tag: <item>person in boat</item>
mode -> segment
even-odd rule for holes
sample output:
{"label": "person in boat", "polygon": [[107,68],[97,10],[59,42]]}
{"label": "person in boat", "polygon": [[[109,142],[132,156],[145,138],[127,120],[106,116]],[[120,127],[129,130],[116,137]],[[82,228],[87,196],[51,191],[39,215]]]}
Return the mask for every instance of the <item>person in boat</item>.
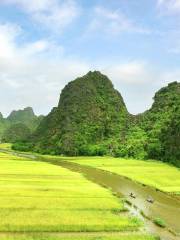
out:
{"label": "person in boat", "polygon": [[150,203],[154,203],[154,199],[153,198],[149,196],[147,199],[148,202]]}
{"label": "person in boat", "polygon": [[130,195],[130,197],[135,198],[136,198],[135,194],[131,192]]}

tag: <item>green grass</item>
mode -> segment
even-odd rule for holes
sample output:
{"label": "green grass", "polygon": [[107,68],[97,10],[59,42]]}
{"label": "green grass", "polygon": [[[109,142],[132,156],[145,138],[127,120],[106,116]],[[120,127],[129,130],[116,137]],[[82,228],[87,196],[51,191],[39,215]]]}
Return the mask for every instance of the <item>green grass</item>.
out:
{"label": "green grass", "polygon": [[81,174],[72,172],[61,167],[42,162],[31,161],[24,158],[11,155],[10,154],[0,153],[0,231],[3,232],[95,232],[128,231],[137,230],[141,226],[141,222],[135,218],[128,217],[123,214],[124,206],[121,200],[112,195],[110,191],[99,186],[85,179]]}
{"label": "green grass", "polygon": [[164,220],[160,218],[155,218],[153,221],[155,224],[163,228],[167,227],[166,226],[166,224]]}
{"label": "green grass", "polygon": [[1,143],[0,146],[1,150],[2,149],[12,150],[11,149],[12,144],[10,143]]}
{"label": "green grass", "polygon": [[138,160],[124,159],[108,157],[77,157],[75,158],[63,158],[63,159],[75,162],[79,164],[85,165],[105,170],[114,173],[127,177],[133,180],[141,183],[147,185],[154,187],[165,192],[171,193],[180,194],[180,169],[179,169],[168,164],[157,161],[149,160],[148,161]]}
{"label": "green grass", "polygon": [[87,234],[84,236],[75,236],[70,234],[69,236],[59,236],[44,234],[40,234],[36,235],[28,234],[29,235],[23,234],[22,236],[18,236],[14,235],[15,236],[5,234],[4,236],[1,236],[1,240],[157,240],[159,239],[148,235],[142,235],[134,234],[127,236],[120,235],[114,234],[112,236],[108,236],[108,235],[103,233],[103,234],[96,236],[92,236]]}

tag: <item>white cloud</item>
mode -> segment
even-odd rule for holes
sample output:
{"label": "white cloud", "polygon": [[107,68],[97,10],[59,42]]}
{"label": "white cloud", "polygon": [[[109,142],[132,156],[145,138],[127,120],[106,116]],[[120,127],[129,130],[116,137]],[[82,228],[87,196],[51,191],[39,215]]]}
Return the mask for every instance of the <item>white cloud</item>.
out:
{"label": "white cloud", "polygon": [[107,67],[104,71],[113,79],[117,82],[123,82],[129,84],[139,84],[146,83],[152,80],[154,76],[151,74],[150,73],[151,71],[146,63],[141,61],[130,61],[130,62],[118,64],[115,64],[112,66]]}
{"label": "white cloud", "polygon": [[0,0],[3,2],[7,4],[15,4],[21,7],[27,11],[30,12],[46,10],[49,7],[56,1],[52,0],[33,0],[29,1],[25,0]]}
{"label": "white cloud", "polygon": [[57,105],[59,94],[61,90],[67,82],[85,73],[90,69],[88,65],[78,60],[74,60],[63,56],[62,47],[43,39],[38,41],[19,46],[16,42],[18,36],[21,32],[17,26],[7,24],[5,25],[0,25],[0,41],[0,53],[0,84],[1,88],[0,101],[0,111],[6,114],[13,109],[25,107],[29,105],[33,107],[37,113],[48,113],[52,107]]}
{"label": "white cloud", "polygon": [[[123,93],[123,96],[130,112],[140,112],[150,105],[153,94],[149,89],[149,83],[152,85],[153,80],[155,79],[147,64],[141,61],[132,61],[125,63],[116,63],[111,66],[107,63],[102,64],[98,63],[94,65],[77,59],[68,58],[62,51],[55,59],[54,56],[59,48],[60,50],[62,47],[43,39],[38,41],[19,46],[16,42],[18,35],[24,32],[19,31],[17,26],[4,25],[0,25],[0,34],[1,38],[6,40],[6,52],[0,55],[0,82],[1,86],[0,103],[0,110],[6,115],[13,109],[22,108],[28,106],[32,106],[37,113],[48,113],[52,107],[57,105],[61,89],[70,81],[85,74],[90,70],[99,69],[104,73],[108,75],[115,85],[118,90]],[[144,94],[143,99],[146,98],[146,101],[141,101],[141,97],[139,95],[139,91]],[[4,43],[0,41],[0,49],[4,47]],[[52,58],[48,56],[52,54]]]}
{"label": "white cloud", "polygon": [[42,26],[59,33],[60,32],[66,27],[74,21],[80,14],[80,8],[77,4],[75,0],[60,0],[62,1],[56,0],[33,0],[29,1],[25,0],[1,0],[1,3],[8,4],[12,4],[17,6],[27,13],[32,19],[33,20]]}
{"label": "white cloud", "polygon": [[0,57],[1,63],[3,63],[2,59],[3,60],[7,59],[8,61],[16,59],[15,64],[14,62],[15,66],[19,61],[23,62],[25,58],[30,57],[36,54],[44,54],[48,55],[51,51],[51,50],[55,50],[56,53],[59,54],[63,52],[63,47],[61,46],[57,46],[52,42],[50,42],[45,39],[41,39],[33,42],[23,44],[22,43],[20,47],[16,42],[17,38],[23,33],[23,30],[19,27],[21,26],[10,24],[0,24]]}
{"label": "white cloud", "polygon": [[166,45],[165,46],[165,50],[172,55],[172,54],[179,55],[180,53],[180,32],[178,28],[174,24],[168,31],[163,34],[165,35],[162,35],[163,40],[164,40]]}
{"label": "white cloud", "polygon": [[[128,108],[131,113],[135,113],[143,111],[152,104],[152,98],[157,90],[166,83],[172,81],[180,79],[180,73],[177,69],[164,75],[157,72],[155,68],[151,68],[148,62],[134,60],[134,61],[115,63],[109,66],[109,62],[105,63],[90,64],[83,61],[65,56],[63,47],[45,39],[40,39],[34,42],[19,45],[17,39],[23,32],[19,26],[6,24],[4,25],[0,25],[0,84],[1,88],[0,101],[0,110],[5,114],[9,113],[11,110],[28,106],[32,106],[37,113],[48,113],[52,107],[57,105],[61,89],[70,81],[85,74],[90,70],[95,69],[100,69],[103,73],[107,74],[114,84],[116,88],[122,93]],[[116,19],[116,15],[109,16]]]}
{"label": "white cloud", "polygon": [[180,53],[180,42],[175,42],[177,43],[173,44],[175,46],[173,46],[169,49],[169,53],[175,54],[179,55]]}
{"label": "white cloud", "polygon": [[163,84],[164,83],[168,84],[167,83],[175,81],[180,82],[180,70],[178,69],[174,69],[174,70],[163,72],[165,73],[161,74],[161,79],[163,80]]}
{"label": "white cloud", "polygon": [[110,34],[116,35],[122,32],[131,32],[145,34],[149,34],[151,31],[142,27],[138,26],[137,25],[118,10],[113,10],[105,8],[101,6],[97,6],[99,7],[95,7],[92,17],[92,20],[89,25],[87,29],[87,33],[98,32],[104,32]]}
{"label": "white cloud", "polygon": [[153,102],[153,98],[156,91],[166,83],[162,77],[160,71],[154,67],[150,67],[152,66],[149,62],[143,61],[132,60],[124,63],[116,63],[103,69],[103,72],[106,73],[113,82],[116,89],[118,89],[122,95],[128,110],[130,113],[135,114],[140,113],[150,108]]}
{"label": "white cloud", "polygon": [[19,33],[20,32],[20,28],[17,26],[16,25],[4,24],[5,25],[0,25],[0,58],[4,57],[5,58],[12,57],[14,54],[15,48],[14,44],[14,40]]}
{"label": "white cloud", "polygon": [[161,13],[166,14],[175,14],[173,13],[179,14],[180,12],[180,0],[158,0],[158,6],[160,10]]}

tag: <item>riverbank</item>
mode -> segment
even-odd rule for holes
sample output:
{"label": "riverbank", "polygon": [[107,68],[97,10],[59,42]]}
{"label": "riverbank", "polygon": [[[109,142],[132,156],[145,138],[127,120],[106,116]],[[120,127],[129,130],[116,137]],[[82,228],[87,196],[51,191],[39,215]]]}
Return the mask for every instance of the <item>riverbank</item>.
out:
{"label": "riverbank", "polygon": [[145,160],[126,159],[107,157],[76,157],[72,158],[68,157],[63,159],[77,163],[83,165],[89,166],[117,174],[128,178],[132,180],[154,188],[161,191],[171,194],[180,195],[180,169],[177,168],[169,164],[164,163],[159,161],[152,160],[148,160],[144,161]]}

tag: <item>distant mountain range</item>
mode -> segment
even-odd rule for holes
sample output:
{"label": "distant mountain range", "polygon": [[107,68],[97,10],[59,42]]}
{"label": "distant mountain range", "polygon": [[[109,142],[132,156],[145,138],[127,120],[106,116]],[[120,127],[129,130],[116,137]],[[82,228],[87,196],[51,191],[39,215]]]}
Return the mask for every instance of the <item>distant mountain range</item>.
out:
{"label": "distant mountain range", "polygon": [[33,133],[43,118],[43,116],[37,116],[35,115],[33,110],[31,107],[27,107],[22,110],[12,111],[8,117],[4,119],[2,113],[0,113],[0,137],[1,141],[11,142],[15,142],[23,138],[28,138],[26,137]]}
{"label": "distant mountain range", "polygon": [[[62,154],[74,156],[79,155],[110,155],[120,157],[131,157],[139,159],[157,159],[169,162],[180,166],[180,83],[174,82],[159,90],[155,95],[153,104],[150,110],[148,110],[141,114],[135,115],[131,115],[128,111],[121,95],[113,86],[111,81],[104,75],[97,71],[90,72],[84,76],[76,79],[66,85],[62,91],[58,105],[47,116],[43,118],[38,127],[28,139],[22,143],[16,143],[14,146],[15,149],[31,150],[42,153],[53,154]],[[32,126],[31,129],[35,129],[39,122],[39,118],[35,117],[30,109],[20,118],[24,124]],[[7,121],[18,119],[17,112],[13,112],[8,118]],[[27,123],[29,118],[31,121]]]}

